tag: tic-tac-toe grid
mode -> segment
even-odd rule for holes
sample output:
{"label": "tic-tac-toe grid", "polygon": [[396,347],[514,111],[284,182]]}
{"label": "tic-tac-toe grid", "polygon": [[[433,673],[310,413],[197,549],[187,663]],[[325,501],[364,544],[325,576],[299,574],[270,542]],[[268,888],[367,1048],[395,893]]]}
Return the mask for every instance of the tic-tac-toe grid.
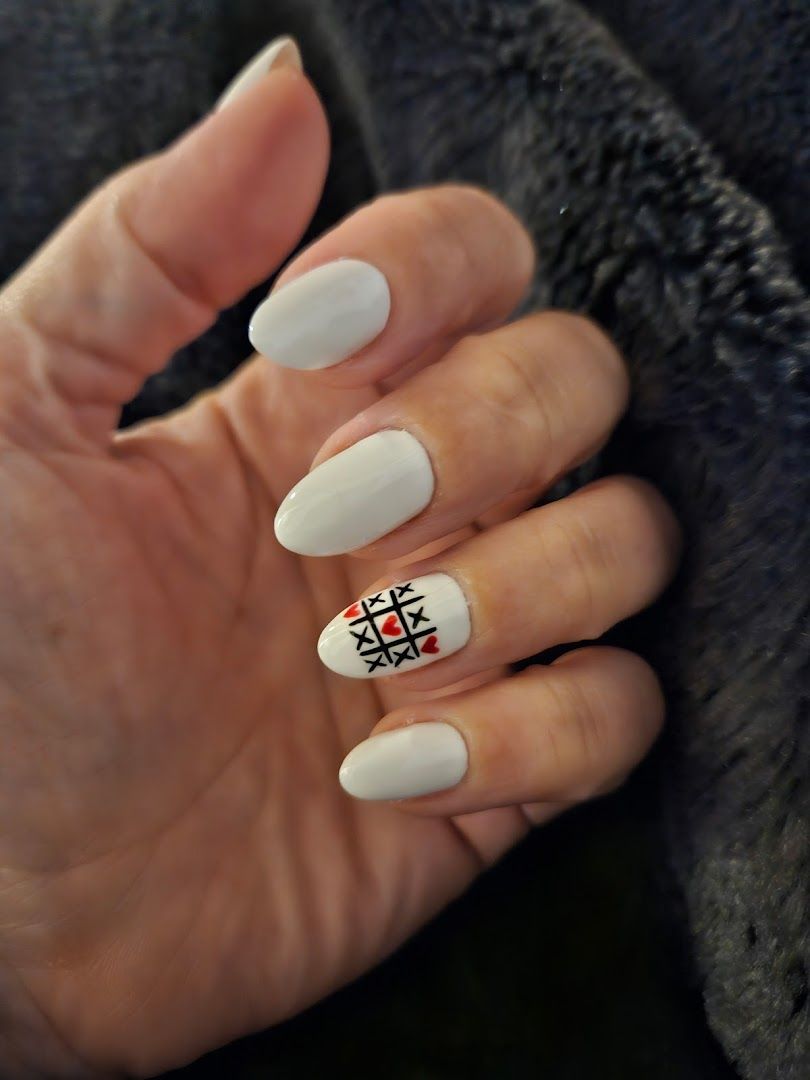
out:
{"label": "tic-tac-toe grid", "polygon": [[[359,602],[363,614],[349,622],[349,631],[355,639],[356,649],[367,665],[370,673],[389,666],[397,668],[405,661],[418,659],[420,655],[419,641],[438,631],[424,611],[424,596],[417,595],[413,583],[405,583],[365,598]],[[401,632],[387,640],[382,631],[382,624],[391,614],[396,615]]]}

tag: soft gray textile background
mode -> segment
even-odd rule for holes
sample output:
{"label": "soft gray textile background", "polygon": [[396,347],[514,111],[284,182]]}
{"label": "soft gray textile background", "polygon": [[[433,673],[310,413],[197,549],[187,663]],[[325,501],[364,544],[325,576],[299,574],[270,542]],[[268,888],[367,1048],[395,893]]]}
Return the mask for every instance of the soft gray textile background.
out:
{"label": "soft gray textile background", "polygon": [[[272,1064],[276,1075],[307,1076],[341,1059],[355,1076],[385,1060],[386,1076],[593,1076],[714,1077],[724,1071],[669,968],[679,958],[705,1003],[709,1026],[742,1075],[756,1080],[804,1080],[810,1072],[808,985],[808,503],[810,316],[807,299],[809,5],[799,0],[752,0],[744,6],[706,0],[591,0],[590,6],[623,39],[620,45],[590,14],[567,0],[199,0],[167,5],[125,0],[1,0],[0,5],[0,270],[10,273],[83,193],[120,164],[162,145],[203,111],[242,60],[276,32],[295,31],[332,115],[337,153],[318,227],[379,190],[452,178],[475,180],[499,192],[528,222],[541,256],[532,302],[586,310],[611,330],[626,352],[634,379],[634,407],[599,467],[629,469],[652,477],[673,500],[688,529],[691,550],[680,580],[654,612],[624,633],[660,667],[672,700],[670,730],[657,758],[627,795],[583,812],[534,839],[431,932],[384,972],[250,1051],[231,1051],[229,1074],[252,1075],[251,1061]],[[244,354],[247,300],[149,385],[125,419],[165,410],[232,369]],[[378,1056],[364,1064],[342,1037],[346,1025],[368,1026],[378,1024]],[[651,908],[679,920],[682,945],[672,949]],[[649,873],[662,871],[674,886],[668,905],[650,887]]]}

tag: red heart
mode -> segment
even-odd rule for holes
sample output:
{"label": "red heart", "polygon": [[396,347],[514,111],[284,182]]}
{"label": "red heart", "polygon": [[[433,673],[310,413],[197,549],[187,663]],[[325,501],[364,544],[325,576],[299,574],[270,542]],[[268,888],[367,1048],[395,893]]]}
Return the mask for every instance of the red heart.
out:
{"label": "red heart", "polygon": [[437,635],[431,635],[422,643],[421,650],[423,653],[434,654],[440,651],[438,644]]}
{"label": "red heart", "polygon": [[383,634],[390,636],[399,636],[402,632],[402,630],[398,623],[396,615],[390,614],[386,619],[381,628]]}
{"label": "red heart", "polygon": [[344,612],[344,618],[352,618],[356,617],[360,615],[360,609],[359,604],[355,603]]}

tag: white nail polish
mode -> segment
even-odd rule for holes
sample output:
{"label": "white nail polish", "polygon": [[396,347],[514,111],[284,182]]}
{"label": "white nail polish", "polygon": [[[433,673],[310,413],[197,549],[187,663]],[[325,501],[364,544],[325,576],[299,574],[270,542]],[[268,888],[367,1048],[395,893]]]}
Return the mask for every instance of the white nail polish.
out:
{"label": "white nail polish", "polygon": [[314,370],[332,366],[348,358],[375,339],[383,330],[388,320],[391,302],[387,279],[377,268],[363,261],[346,258],[324,264],[282,286],[257,307],[250,321],[249,338],[255,350],[282,366],[304,370]]}
{"label": "white nail polish", "polygon": [[245,66],[228,85],[217,101],[214,107],[215,111],[220,109],[260,81],[276,66],[286,66],[303,70],[301,55],[296,42],[292,37],[285,36],[274,39],[251,60]]}
{"label": "white nail polish", "polygon": [[365,438],[325,461],[300,481],[287,495],[278,509],[275,520],[276,537],[283,546],[297,553],[312,556],[336,555],[355,550],[379,538],[419,513],[431,500],[434,488],[434,478],[429,456],[420,442],[407,431],[383,430]]}
{"label": "white nail polish", "polygon": [[468,765],[468,754],[465,740],[454,726],[441,722],[423,722],[396,729],[373,736],[356,746],[345,758],[339,773],[340,783],[347,793],[357,798],[371,800],[388,800],[414,797],[444,790],[457,784],[465,775]]}
{"label": "white nail polish", "polygon": [[330,622],[319,636],[318,653],[323,663],[336,673],[355,678],[373,678],[396,674],[427,665],[455,653],[467,643],[472,630],[467,599],[457,582],[449,575],[436,573],[400,582],[353,603]]}

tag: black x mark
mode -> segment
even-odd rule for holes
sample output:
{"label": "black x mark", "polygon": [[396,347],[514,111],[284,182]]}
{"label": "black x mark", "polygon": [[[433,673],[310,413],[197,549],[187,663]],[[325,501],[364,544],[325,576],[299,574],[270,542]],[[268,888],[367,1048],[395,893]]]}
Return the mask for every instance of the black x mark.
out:
{"label": "black x mark", "polygon": [[366,631],[364,630],[359,633],[352,631],[349,632],[357,639],[358,643],[356,647],[358,650],[365,645],[374,645],[374,639],[368,635]]}
{"label": "black x mark", "polygon": [[373,672],[376,668],[388,666],[387,665],[381,654],[372,659],[365,658],[368,666],[369,672]]}
{"label": "black x mark", "polygon": [[381,593],[367,598],[367,602],[370,608],[371,607],[384,602],[382,594]]}
{"label": "black x mark", "polygon": [[421,622],[429,622],[429,619],[423,615],[424,607],[421,607],[415,611],[406,610],[408,615],[412,620],[412,626],[414,627],[418,626]]}
{"label": "black x mark", "polygon": [[402,662],[409,659],[416,659],[410,655],[410,646],[406,646],[406,648],[400,651],[392,650],[395,657],[396,657],[394,665],[395,667],[399,667]]}
{"label": "black x mark", "polygon": [[409,583],[402,586],[395,586],[399,597],[401,597],[410,592],[413,592],[414,590],[413,584]]}

